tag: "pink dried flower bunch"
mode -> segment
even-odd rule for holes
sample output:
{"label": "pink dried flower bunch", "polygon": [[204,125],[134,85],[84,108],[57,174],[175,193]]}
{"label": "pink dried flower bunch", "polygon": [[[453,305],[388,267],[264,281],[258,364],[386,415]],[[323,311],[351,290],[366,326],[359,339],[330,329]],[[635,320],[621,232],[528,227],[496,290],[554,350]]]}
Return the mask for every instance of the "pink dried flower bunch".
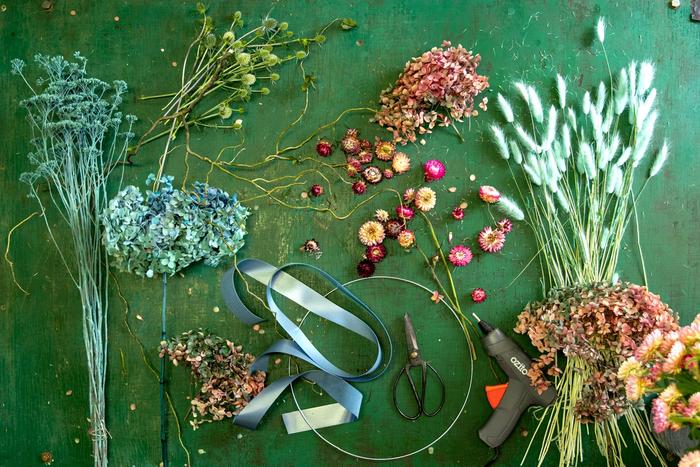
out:
{"label": "pink dried flower bunch", "polygon": [[409,61],[393,87],[383,91],[380,96],[380,110],[376,115],[376,121],[393,133],[394,140],[403,144],[416,141],[417,134],[430,134],[435,127],[448,126],[453,120],[461,121],[466,117],[471,117],[474,111],[474,102],[477,95],[489,87],[488,77],[480,75],[476,71],[481,59],[479,54],[474,55],[460,45],[453,47],[449,41],[443,41],[441,49],[436,47]]}
{"label": "pink dried flower bunch", "polygon": [[663,331],[659,328],[650,333],[636,349],[633,355],[622,364],[618,371],[618,377],[624,381],[627,398],[631,401],[638,401],[646,394],[659,394],[652,402],[652,419],[655,432],[660,432],[670,429],[675,431],[685,426],[700,428],[700,314],[692,324],[676,330]]}
{"label": "pink dried flower bunch", "polygon": [[[410,168],[410,157],[404,153],[396,151],[394,143],[376,138],[374,145],[369,140],[361,139],[357,129],[348,128],[337,146],[342,150],[346,157],[347,164],[346,168],[348,176],[352,178],[360,176],[361,180],[353,184],[352,188],[354,193],[360,195],[365,193],[368,185],[375,185],[384,180],[392,179],[395,175],[407,172]],[[324,157],[331,154],[333,145],[325,139],[317,143],[317,152]],[[380,163],[385,163],[387,167],[379,167]]]}
{"label": "pink dried flower bunch", "polygon": [[190,422],[194,429],[205,423],[235,416],[258,394],[264,389],[266,373],[261,371],[250,374],[250,367],[256,358],[252,354],[243,353],[242,347],[226,339],[211,334],[201,330],[189,331],[161,344],[160,358],[168,357],[175,367],[181,362],[190,367],[197,388],[196,394],[191,401],[193,416]]}
{"label": "pink dried flower bunch", "polygon": [[515,331],[529,336],[532,343],[543,355],[535,359],[528,373],[534,385],[542,392],[550,384],[545,378],[545,374],[552,376],[561,374],[561,369],[557,367],[555,357],[560,350],[568,359],[584,359],[594,371],[583,385],[583,392],[575,407],[575,413],[582,423],[603,421],[608,417],[621,414],[632,405],[625,393],[624,381],[618,377],[618,369],[625,360],[633,355],[643,343],[647,335],[658,330],[662,332],[674,331],[678,327],[676,318],[671,309],[644,287],[628,283],[606,284],[601,283],[583,287],[553,288],[544,301],[530,303],[519,316]]}

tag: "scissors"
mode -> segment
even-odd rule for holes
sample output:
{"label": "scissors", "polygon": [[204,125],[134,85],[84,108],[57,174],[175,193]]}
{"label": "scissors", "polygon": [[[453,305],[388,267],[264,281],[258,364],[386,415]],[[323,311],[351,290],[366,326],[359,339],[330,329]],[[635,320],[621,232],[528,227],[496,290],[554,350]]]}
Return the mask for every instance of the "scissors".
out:
{"label": "scissors", "polygon": [[[431,364],[422,359],[418,345],[416,335],[409,314],[404,314],[404,321],[407,345],[408,361],[396,378],[393,388],[393,399],[394,405],[402,417],[411,420],[416,420],[422,415],[430,417],[435,416],[441,409],[445,400],[445,386],[441,377]],[[412,391],[417,408],[416,414],[411,416],[402,411],[397,401],[397,390],[399,382],[405,373]],[[437,379],[441,388],[441,398],[438,408],[431,412],[427,412],[425,407],[427,374],[429,368]],[[418,367],[422,368],[421,375],[420,395],[417,389],[411,374],[411,368]]]}

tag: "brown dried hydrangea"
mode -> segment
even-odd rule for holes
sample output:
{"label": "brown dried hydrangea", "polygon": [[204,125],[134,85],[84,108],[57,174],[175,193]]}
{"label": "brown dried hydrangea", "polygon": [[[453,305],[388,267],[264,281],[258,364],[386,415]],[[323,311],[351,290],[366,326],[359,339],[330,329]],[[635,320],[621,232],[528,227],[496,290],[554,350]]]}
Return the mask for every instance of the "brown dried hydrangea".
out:
{"label": "brown dried hydrangea", "polygon": [[542,391],[550,385],[544,375],[556,376],[562,372],[555,361],[557,354],[560,350],[568,359],[583,359],[592,370],[591,374],[582,376],[586,378],[575,411],[582,423],[604,420],[612,415],[619,415],[632,405],[626,398],[624,384],[617,376],[618,368],[635,350],[652,330],[670,331],[678,328],[677,318],[670,308],[656,295],[650,292],[644,287],[628,283],[618,283],[614,285],[599,284],[583,287],[552,289],[544,301],[529,304],[519,316],[515,331],[529,336],[532,344],[543,354],[534,360],[529,375],[534,386]]}
{"label": "brown dried hydrangea", "polygon": [[488,77],[479,75],[476,71],[481,59],[480,54],[474,55],[460,45],[452,47],[450,41],[443,41],[442,45],[445,49],[436,47],[409,61],[394,86],[383,91],[380,96],[381,109],[375,116],[377,122],[393,133],[395,141],[403,144],[416,141],[416,134],[429,134],[435,126],[448,126],[455,120],[459,121],[473,114],[475,97],[489,87]]}
{"label": "brown dried hydrangea", "polygon": [[193,418],[190,422],[194,430],[204,423],[230,418],[237,414],[247,405],[249,401],[264,389],[266,373],[261,371],[250,374],[249,369],[255,359],[253,355],[242,352],[242,346],[236,346],[233,342],[200,330],[186,332],[168,342],[161,342],[160,358],[164,358],[167,354],[170,361],[177,367],[180,361],[190,367],[198,391],[191,401],[193,412]]}

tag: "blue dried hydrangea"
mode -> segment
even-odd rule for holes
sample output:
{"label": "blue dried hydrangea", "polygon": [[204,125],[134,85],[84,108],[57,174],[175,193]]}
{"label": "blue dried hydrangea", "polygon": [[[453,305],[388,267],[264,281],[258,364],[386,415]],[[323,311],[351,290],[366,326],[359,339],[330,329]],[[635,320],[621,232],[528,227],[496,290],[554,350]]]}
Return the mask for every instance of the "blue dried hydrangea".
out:
{"label": "blue dried hydrangea", "polygon": [[[163,273],[171,275],[202,259],[206,265],[216,267],[224,258],[231,257],[243,246],[246,233],[245,224],[250,211],[238,202],[236,194],[231,195],[220,189],[196,181],[191,193],[172,188],[173,177],[165,176],[160,179],[159,191],[146,190],[145,196],[136,186],[127,186],[112,199],[102,216],[105,228],[104,243],[115,267],[120,270],[148,277]],[[147,186],[153,183],[155,177],[152,173],[146,181]]]}

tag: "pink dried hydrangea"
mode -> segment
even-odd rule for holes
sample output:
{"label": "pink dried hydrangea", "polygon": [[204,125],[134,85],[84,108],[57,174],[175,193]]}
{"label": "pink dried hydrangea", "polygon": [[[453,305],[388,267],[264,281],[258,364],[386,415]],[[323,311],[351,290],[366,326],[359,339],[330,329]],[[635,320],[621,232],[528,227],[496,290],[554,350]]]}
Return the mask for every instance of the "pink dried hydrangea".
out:
{"label": "pink dried hydrangea", "polygon": [[474,55],[460,45],[453,47],[449,41],[443,41],[442,48],[434,48],[407,62],[404,70],[392,88],[384,90],[380,96],[380,110],[376,115],[376,121],[393,133],[394,140],[403,144],[416,141],[417,135],[428,134],[437,126],[448,126],[455,120],[460,121],[473,115],[475,97],[489,87],[488,77],[479,75],[476,70],[480,62],[480,55]]}
{"label": "pink dried hydrangea", "polygon": [[[656,330],[663,332],[677,331],[677,318],[666,304],[644,287],[627,283],[612,284],[595,284],[584,287],[560,288],[552,289],[545,301],[530,303],[519,316],[515,331],[529,336],[532,343],[542,355],[534,360],[529,372],[533,385],[540,390],[546,389],[550,383],[545,379],[545,375],[555,376],[561,373],[555,362],[556,353],[561,352],[568,358],[581,358],[595,369],[583,386],[583,391],[575,408],[579,420],[584,423],[604,420],[608,417],[620,415],[635,403],[626,396],[625,380],[617,372],[623,369],[628,373],[636,372],[634,364],[621,365],[647,342],[651,346],[656,337],[647,340],[647,336]],[[629,384],[630,392],[639,392],[635,382]],[[658,369],[649,371],[655,374],[660,371],[660,364]]]}

